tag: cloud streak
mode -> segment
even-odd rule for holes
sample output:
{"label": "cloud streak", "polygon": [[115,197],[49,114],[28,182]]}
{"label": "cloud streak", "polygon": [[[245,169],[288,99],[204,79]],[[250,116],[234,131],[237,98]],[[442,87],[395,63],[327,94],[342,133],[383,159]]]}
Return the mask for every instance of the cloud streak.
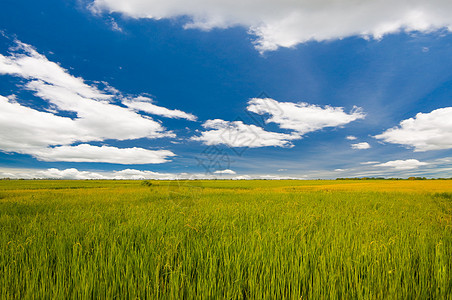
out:
{"label": "cloud streak", "polygon": [[157,164],[164,163],[169,160],[165,159],[176,155],[169,150],[149,150],[135,147],[131,148],[119,148],[107,146],[94,146],[87,144],[82,144],[75,146],[63,146],[52,148],[46,148],[35,152],[34,155],[38,160],[52,162],[60,161],[71,162],[97,162],[117,164]]}
{"label": "cloud streak", "polygon": [[216,174],[222,174],[235,175],[236,173],[235,171],[228,169],[224,170],[218,170],[213,173]]}
{"label": "cloud streak", "polygon": [[152,103],[152,99],[145,97],[141,96],[130,100],[123,100],[123,104],[132,109],[138,111],[148,113],[153,115],[157,115],[169,118],[184,119],[191,121],[196,121],[197,117],[192,114],[184,112],[180,110],[172,110],[162,107],[156,105]]}

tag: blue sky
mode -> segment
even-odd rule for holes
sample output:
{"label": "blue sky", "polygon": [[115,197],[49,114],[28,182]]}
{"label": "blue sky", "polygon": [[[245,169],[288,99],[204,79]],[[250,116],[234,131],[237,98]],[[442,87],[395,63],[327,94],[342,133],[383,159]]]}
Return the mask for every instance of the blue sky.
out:
{"label": "blue sky", "polygon": [[75,1],[38,1],[6,0],[0,13],[0,177],[105,178],[327,178],[364,176],[405,177],[411,176],[452,177],[452,33],[452,6],[444,1],[415,1],[411,4],[363,1],[358,8],[352,0],[319,3],[263,0],[257,8],[253,0],[237,2],[197,0],[190,5],[179,1],[136,0],[125,2],[117,0]]}

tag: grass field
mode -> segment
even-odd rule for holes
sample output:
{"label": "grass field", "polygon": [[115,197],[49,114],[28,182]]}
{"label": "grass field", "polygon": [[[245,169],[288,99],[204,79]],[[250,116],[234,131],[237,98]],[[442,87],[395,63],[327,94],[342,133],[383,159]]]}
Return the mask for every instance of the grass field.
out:
{"label": "grass field", "polygon": [[139,181],[0,181],[0,299],[42,298],[55,299],[73,298],[206,299],[321,299],[452,299],[452,181],[431,180],[423,181],[191,181],[182,182],[154,181],[149,184]]}

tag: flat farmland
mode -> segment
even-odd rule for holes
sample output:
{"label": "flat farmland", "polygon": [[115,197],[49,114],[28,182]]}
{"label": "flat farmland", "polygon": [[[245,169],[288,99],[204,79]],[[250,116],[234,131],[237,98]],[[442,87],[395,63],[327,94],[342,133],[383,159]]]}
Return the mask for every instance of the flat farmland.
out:
{"label": "flat farmland", "polygon": [[410,180],[222,181],[125,181],[1,180],[0,188],[0,299],[63,298],[210,299],[340,299],[451,299],[452,290],[452,180]]}

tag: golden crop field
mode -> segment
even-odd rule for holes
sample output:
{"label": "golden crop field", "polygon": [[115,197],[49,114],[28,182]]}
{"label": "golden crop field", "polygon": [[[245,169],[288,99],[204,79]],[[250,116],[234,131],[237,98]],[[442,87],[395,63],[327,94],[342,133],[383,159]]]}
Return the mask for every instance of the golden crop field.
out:
{"label": "golden crop field", "polygon": [[378,299],[452,299],[452,181],[441,180],[410,181],[406,180],[292,181],[0,181],[0,299],[64,298],[171,299]]}

